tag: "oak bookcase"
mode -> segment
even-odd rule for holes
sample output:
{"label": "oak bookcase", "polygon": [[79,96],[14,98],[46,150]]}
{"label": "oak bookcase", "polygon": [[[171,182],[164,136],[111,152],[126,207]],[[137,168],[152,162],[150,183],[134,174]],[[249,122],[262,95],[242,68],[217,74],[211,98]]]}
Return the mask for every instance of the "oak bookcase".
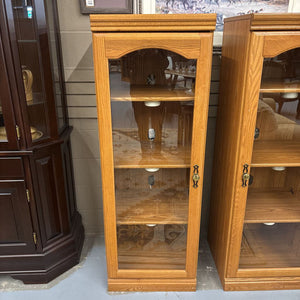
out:
{"label": "oak bookcase", "polygon": [[216,15],[91,15],[91,28],[93,32],[93,44],[102,175],[105,234],[108,280],[108,291],[191,291],[196,289],[196,283],[204,159],[208,106],[209,99],[213,33]]}
{"label": "oak bookcase", "polygon": [[299,103],[300,81],[300,14],[252,14],[225,19],[223,42],[220,91],[213,177],[209,233],[209,242],[224,290],[300,289],[300,133],[300,107]]}

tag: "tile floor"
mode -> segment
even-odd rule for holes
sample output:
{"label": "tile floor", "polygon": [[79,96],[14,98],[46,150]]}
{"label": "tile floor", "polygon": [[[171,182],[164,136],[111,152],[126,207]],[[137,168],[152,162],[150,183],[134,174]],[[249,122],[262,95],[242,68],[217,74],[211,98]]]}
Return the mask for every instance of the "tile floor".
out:
{"label": "tile floor", "polygon": [[46,300],[66,300],[70,299],[75,300],[94,300],[117,299],[132,300],[144,298],[142,300],[165,299],[194,299],[217,300],[227,299],[250,300],[262,299],[267,300],[275,300],[279,299],[290,300],[300,300],[300,290],[278,291],[250,292],[225,292],[222,290],[215,266],[206,241],[201,242],[198,273],[198,284],[196,292],[173,292],[137,293],[108,293],[106,290],[106,271],[105,250],[103,238],[98,236],[94,237],[86,237],[86,239],[80,264],[62,275],[50,283],[45,285],[24,285],[22,282],[14,280],[8,277],[0,277],[0,300],[35,300],[39,299]]}

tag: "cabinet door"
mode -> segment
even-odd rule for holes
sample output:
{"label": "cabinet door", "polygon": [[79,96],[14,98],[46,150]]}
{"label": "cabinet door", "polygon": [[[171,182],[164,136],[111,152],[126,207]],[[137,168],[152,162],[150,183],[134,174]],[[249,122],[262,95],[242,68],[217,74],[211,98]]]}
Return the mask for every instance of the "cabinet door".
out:
{"label": "cabinet door", "polygon": [[252,84],[252,92],[247,101],[245,111],[252,107],[250,111],[255,112],[250,116],[252,120],[244,137],[251,141],[245,144],[250,148],[241,150],[245,159],[241,170],[243,174],[240,180],[241,195],[245,195],[246,201],[241,202],[245,210],[245,215],[242,226],[241,242],[237,273],[241,276],[250,276],[254,273],[258,276],[273,276],[283,274],[291,276],[300,276],[300,93],[300,35],[291,33],[290,35],[255,35],[252,42],[256,45],[254,52],[258,50],[258,54],[255,60],[258,72],[253,72],[248,78]]}
{"label": "cabinet door", "polygon": [[18,150],[18,141],[16,131],[16,125],[14,116],[13,111],[11,95],[9,82],[6,63],[4,62],[6,61],[4,56],[2,39],[0,34],[0,150]]}
{"label": "cabinet door", "polygon": [[[58,123],[60,128],[64,128],[66,122],[62,88],[62,83],[61,70],[57,53],[57,31],[55,26],[54,17],[53,1],[47,1],[48,5],[44,6],[46,1],[38,1],[30,0],[26,1],[18,0],[6,0],[5,5],[9,28],[9,32],[19,93],[20,103],[23,111],[24,125],[27,143],[29,145],[45,142],[52,138],[56,138],[58,134]],[[56,105],[58,109],[59,120],[57,120],[56,113]]]}
{"label": "cabinet door", "polygon": [[170,277],[170,269],[174,277],[181,278],[194,277],[196,273],[198,250],[204,156],[208,103],[211,56],[211,34],[173,34],[151,33],[139,34],[94,34],[94,45],[100,136],[106,241],[109,278],[138,278]]}
{"label": "cabinet door", "polygon": [[0,255],[10,254],[9,255],[21,253],[33,253],[35,250],[35,246],[33,240],[33,232],[28,204],[26,196],[26,189],[24,181],[20,180],[18,181],[0,181]]}

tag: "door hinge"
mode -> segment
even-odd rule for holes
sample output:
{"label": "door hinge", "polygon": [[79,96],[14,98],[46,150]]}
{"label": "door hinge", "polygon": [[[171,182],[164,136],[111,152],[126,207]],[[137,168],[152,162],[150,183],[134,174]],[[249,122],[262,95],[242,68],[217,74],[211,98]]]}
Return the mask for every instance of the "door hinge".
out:
{"label": "door hinge", "polygon": [[37,245],[37,236],[35,232],[33,232],[33,240],[35,245]]}
{"label": "door hinge", "polygon": [[26,195],[28,203],[30,203],[30,193],[28,189],[26,189]]}
{"label": "door hinge", "polygon": [[18,125],[17,124],[15,128],[16,128],[17,139],[20,140],[21,136],[20,131],[20,129]]}

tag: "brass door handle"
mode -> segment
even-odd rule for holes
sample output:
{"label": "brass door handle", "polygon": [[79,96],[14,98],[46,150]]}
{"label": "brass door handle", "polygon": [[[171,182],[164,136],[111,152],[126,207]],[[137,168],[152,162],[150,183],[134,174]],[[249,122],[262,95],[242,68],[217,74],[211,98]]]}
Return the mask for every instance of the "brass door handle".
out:
{"label": "brass door handle", "polygon": [[199,173],[199,167],[198,165],[194,165],[194,169],[192,178],[193,182],[193,187],[196,188],[198,187],[198,182],[200,179],[200,177],[198,173]]}
{"label": "brass door handle", "polygon": [[248,182],[250,178],[250,174],[248,172],[248,166],[249,168],[248,164],[244,164],[243,168],[242,181],[242,187],[246,187]]}

